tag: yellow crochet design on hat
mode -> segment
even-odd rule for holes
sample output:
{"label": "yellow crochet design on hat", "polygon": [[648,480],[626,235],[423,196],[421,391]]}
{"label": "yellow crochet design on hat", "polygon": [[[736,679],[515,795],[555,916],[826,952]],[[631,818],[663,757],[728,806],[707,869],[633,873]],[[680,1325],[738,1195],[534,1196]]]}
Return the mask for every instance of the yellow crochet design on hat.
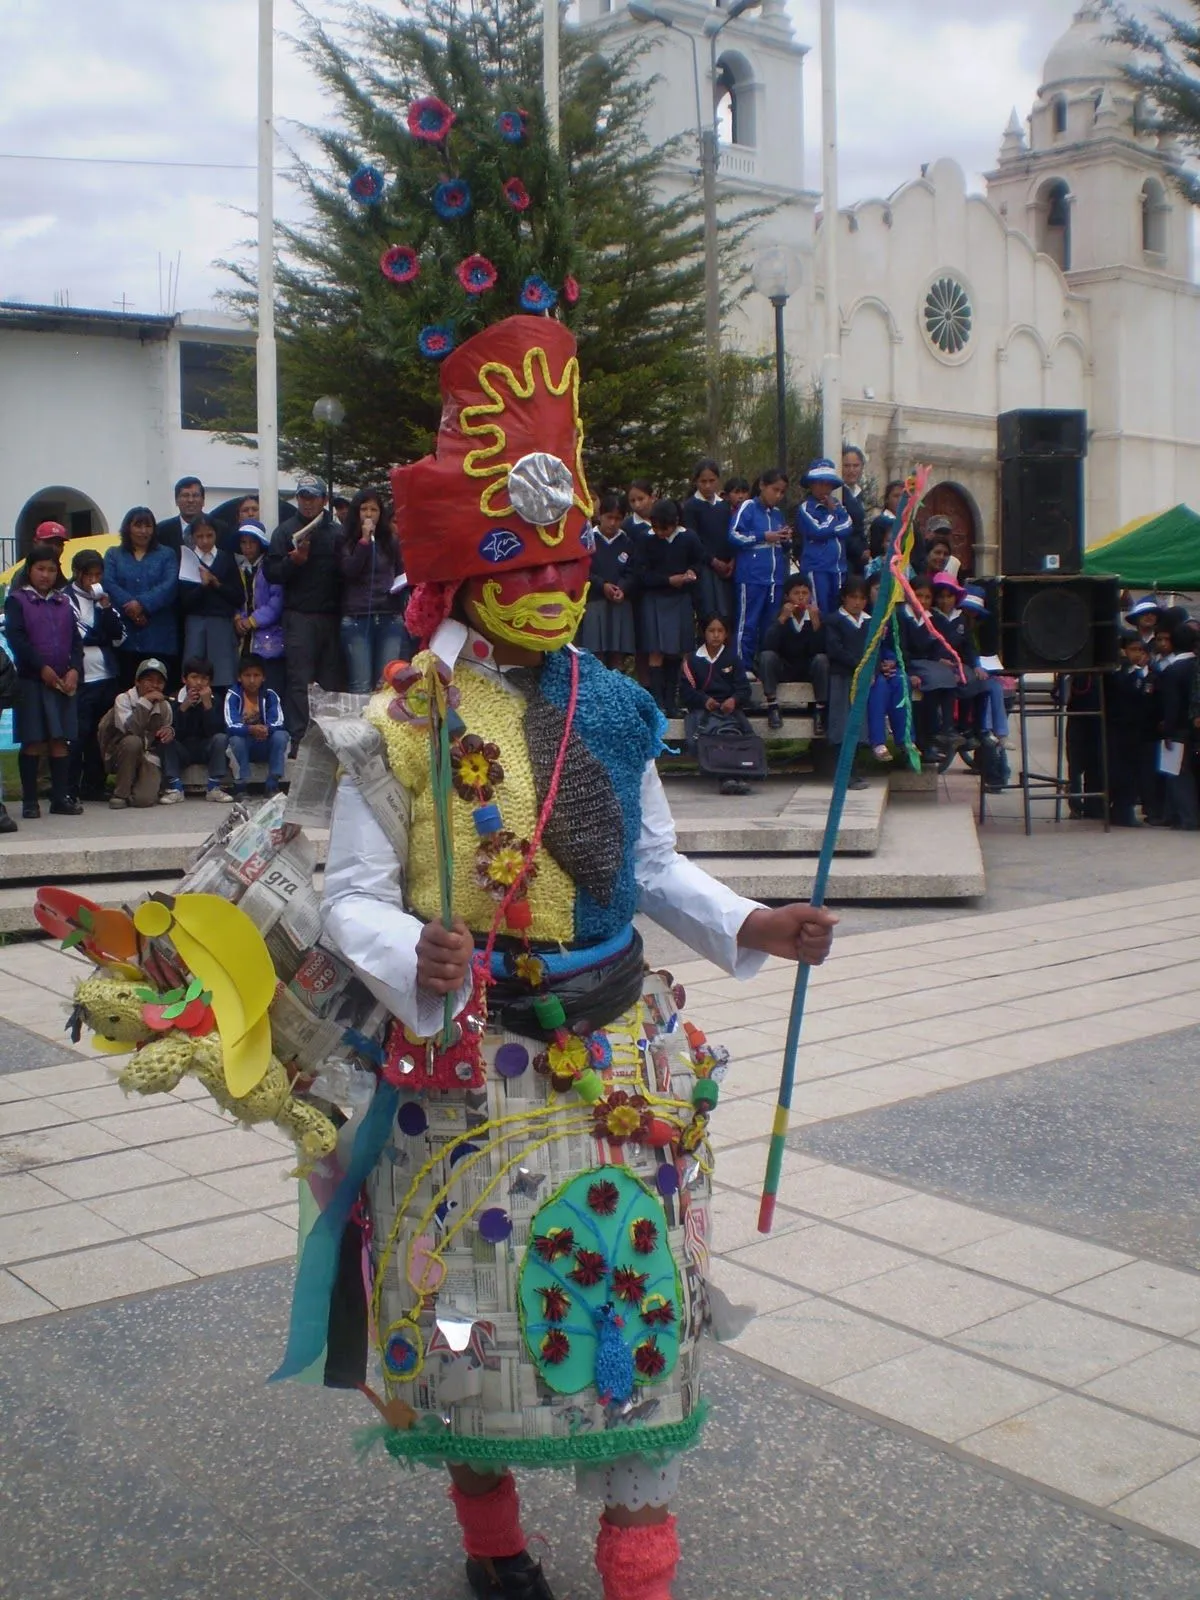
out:
{"label": "yellow crochet design on hat", "polygon": [[[406,903],[426,921],[440,915],[441,905],[436,862],[434,805],[429,782],[429,730],[393,720],[387,711],[394,694],[389,688],[373,697],[366,716],[383,737],[391,770],[412,796],[413,805],[406,878]],[[506,778],[499,802],[504,826],[520,839],[529,840],[537,823],[538,802],[523,729],[525,700],[480,673],[468,669],[455,672],[454,682],[462,695],[458,710],[466,729],[499,745]],[[450,802],[454,850],[453,907],[475,933],[489,933],[495,916],[497,902],[474,881],[475,859],[480,840],[472,817],[476,805],[453,792]],[[527,893],[533,918],[529,934],[536,941],[569,943],[574,937],[575,886],[570,878],[543,848],[536,856],[537,873]],[[428,664],[428,653],[417,655],[412,665],[420,671]]]}

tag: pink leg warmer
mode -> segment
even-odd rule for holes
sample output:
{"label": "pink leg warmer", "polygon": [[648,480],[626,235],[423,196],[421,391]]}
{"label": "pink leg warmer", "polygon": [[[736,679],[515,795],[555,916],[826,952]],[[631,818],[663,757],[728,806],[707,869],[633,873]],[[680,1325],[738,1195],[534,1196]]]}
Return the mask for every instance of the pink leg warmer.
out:
{"label": "pink leg warmer", "polygon": [[507,1472],[495,1488],[485,1494],[477,1496],[468,1495],[452,1483],[449,1492],[462,1532],[466,1555],[477,1560],[501,1559],[518,1555],[526,1548],[526,1541],[520,1525],[519,1502],[514,1477]]}
{"label": "pink leg warmer", "polygon": [[664,1523],[619,1528],[601,1516],[594,1564],[602,1577],[604,1600],[671,1600],[671,1583],[675,1574],[680,1552],[676,1529],[676,1518],[670,1515]]}

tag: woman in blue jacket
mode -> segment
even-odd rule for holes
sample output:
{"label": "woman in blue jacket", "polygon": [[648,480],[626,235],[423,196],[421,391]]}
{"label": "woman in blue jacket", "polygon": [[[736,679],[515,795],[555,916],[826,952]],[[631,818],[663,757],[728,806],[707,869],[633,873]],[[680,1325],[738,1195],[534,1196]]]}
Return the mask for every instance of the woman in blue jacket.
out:
{"label": "woman in blue jacket", "polygon": [[739,507],[730,525],[729,541],[734,553],[734,582],[737,613],[734,647],[745,669],[753,670],[767,629],[772,625],[782,603],[784,583],[788,577],[791,539],[781,507],[789,481],[782,468],[764,470],[755,484],[752,496]]}
{"label": "woman in blue jacket", "polygon": [[152,656],[164,661],[171,684],[178,678],[178,622],[176,608],[179,554],[157,541],[153,511],[141,505],[127,512],[120,527],[120,545],[106,552],[104,559],[104,590],[124,618],[125,634],[116,651],[121,689],[131,688],[139,661]]}

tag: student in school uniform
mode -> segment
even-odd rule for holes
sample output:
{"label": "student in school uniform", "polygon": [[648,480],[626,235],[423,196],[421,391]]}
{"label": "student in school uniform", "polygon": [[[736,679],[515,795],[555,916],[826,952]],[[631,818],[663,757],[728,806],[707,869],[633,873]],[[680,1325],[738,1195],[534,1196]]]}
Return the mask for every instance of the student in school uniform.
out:
{"label": "student in school uniform", "polygon": [[784,584],[783,605],[767,632],[758,659],[758,671],[767,707],[768,727],[777,732],[783,725],[777,702],[778,684],[806,682],[812,685],[815,699],[814,732],[819,737],[824,735],[829,695],[829,661],[825,652],[822,619],[813,599],[808,580],[795,573]]}
{"label": "student in school uniform", "polygon": [[[866,612],[867,586],[862,578],[853,577],[845,579],[840,596],[838,609],[823,617],[826,650],[830,666],[830,691],[828,725],[828,738],[831,753],[836,761],[847,732],[851,682],[865,652],[870,620]],[[867,787],[866,781],[852,771],[849,788],[860,789]],[[859,743],[867,741],[865,728]]]}
{"label": "student in school uniform", "polygon": [[701,616],[716,615],[728,618],[732,613],[733,552],[728,537],[732,514],[729,505],[720,496],[720,476],[718,464],[709,457],[697,462],[693,472],[691,493],[682,506],[683,524],[698,536],[704,555],[704,561],[697,587],[697,604]]}
{"label": "student in school uniform", "polygon": [[666,715],[673,715],[678,705],[678,682],[680,662],[694,650],[696,634],[694,594],[704,556],[697,536],[681,525],[677,502],[665,499],[655,503],[650,514],[652,536],[641,540],[638,550],[637,579],[640,590],[638,640],[639,649],[647,655],[650,693]]}
{"label": "student in school uniform", "polygon": [[1108,679],[1105,700],[1109,764],[1110,814],[1113,827],[1141,827],[1137,813],[1140,785],[1139,758],[1145,709],[1149,698],[1144,687],[1149,680],[1144,640],[1135,628],[1124,630],[1121,640],[1122,665]]}
{"label": "student in school uniform", "polygon": [[[1193,723],[1190,711],[1195,658],[1194,636],[1185,621],[1176,625],[1172,638],[1171,661],[1160,671],[1160,735],[1163,742],[1160,764],[1163,772],[1164,814],[1167,826],[1183,831],[1200,831],[1200,804],[1197,797]],[[1170,770],[1177,763],[1178,772]]]}
{"label": "student in school uniform", "polygon": [[730,476],[725,482],[723,489],[723,498],[729,507],[731,520],[736,514],[738,510],[752,495],[752,489],[749,480],[740,476]]}
{"label": "student in school uniform", "polygon": [[982,696],[1000,695],[1000,715],[1007,733],[1007,721],[1004,711],[1001,686],[997,682],[993,685],[986,670],[981,667],[971,616],[962,609],[961,602],[966,592],[964,586],[946,570],[933,574],[934,609],[931,618],[934,626],[954,652],[962,666],[964,677],[954,693],[959,705],[960,728],[974,726],[976,703]]}
{"label": "student in school uniform", "polygon": [[[206,517],[198,517],[190,527],[194,565],[181,551],[178,596],[184,620],[184,656],[209,661],[212,667],[212,684],[220,698],[236,679],[238,658],[238,640],[234,622],[244,598],[235,555],[217,547],[217,528]],[[185,576],[187,571],[198,572],[198,579]]]}
{"label": "student in school uniform", "polygon": [[636,653],[634,597],[637,588],[636,555],[633,539],[622,527],[624,503],[619,493],[607,492],[599,498],[595,523],[595,545],[592,553],[587,607],[575,642],[581,648],[589,650],[611,668],[619,668],[625,657]]}
{"label": "student in school uniform", "polygon": [[[719,723],[725,727],[732,723],[743,736],[754,737],[754,731],[745,714],[751,702],[751,690],[743,665],[731,646],[728,624],[714,613],[704,619],[704,642],[684,661],[680,675],[680,700],[685,713],[685,736],[692,748],[708,725]],[[741,778],[728,777],[719,784],[721,794],[744,795],[751,792],[751,785]]]}
{"label": "student in school uniform", "polygon": [[731,521],[729,537],[735,552],[734,580],[737,609],[735,648],[747,672],[753,671],[767,631],[779,611],[789,567],[791,541],[782,508],[788,485],[787,474],[779,467],[764,471],[755,484],[753,496],[742,504]]}
{"label": "student in school uniform", "polygon": [[913,686],[920,688],[922,698],[917,713],[917,741],[925,759],[931,763],[950,762],[954,751],[954,697],[962,681],[950,649],[932,621],[934,591],[931,578],[919,573],[910,583],[920,610],[907,600],[899,610],[902,649]]}
{"label": "student in school uniform", "polygon": [[854,530],[848,511],[833,496],[844,485],[832,461],[821,459],[812,463],[800,483],[809,492],[797,509],[794,522],[796,560],[799,569],[808,579],[816,604],[823,615],[838,608],[841,589],[848,572],[847,541]]}
{"label": "student in school uniform", "polygon": [[1153,655],[1155,632],[1162,608],[1155,598],[1147,597],[1134,604],[1125,614],[1124,621],[1138,632],[1146,648],[1148,655]]}
{"label": "student in school uniform", "polygon": [[621,527],[634,541],[651,536],[650,513],[657,499],[653,484],[646,478],[637,478],[630,481],[625,497],[628,510]]}

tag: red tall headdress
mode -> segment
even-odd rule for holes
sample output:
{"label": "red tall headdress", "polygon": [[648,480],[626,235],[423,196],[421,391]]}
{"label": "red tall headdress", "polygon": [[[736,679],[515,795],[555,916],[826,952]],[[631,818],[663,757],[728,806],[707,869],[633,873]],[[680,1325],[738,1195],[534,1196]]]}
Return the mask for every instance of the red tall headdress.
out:
{"label": "red tall headdress", "polygon": [[500,576],[506,571],[588,558],[585,533],[592,508],[582,465],[583,430],[579,410],[579,371],[575,339],[563,324],[542,316],[517,315],[495,324],[469,339],[444,360],[439,373],[444,406],[434,455],[391,472],[397,523],[403,543],[406,573],[412,583],[455,583],[472,576]]}

